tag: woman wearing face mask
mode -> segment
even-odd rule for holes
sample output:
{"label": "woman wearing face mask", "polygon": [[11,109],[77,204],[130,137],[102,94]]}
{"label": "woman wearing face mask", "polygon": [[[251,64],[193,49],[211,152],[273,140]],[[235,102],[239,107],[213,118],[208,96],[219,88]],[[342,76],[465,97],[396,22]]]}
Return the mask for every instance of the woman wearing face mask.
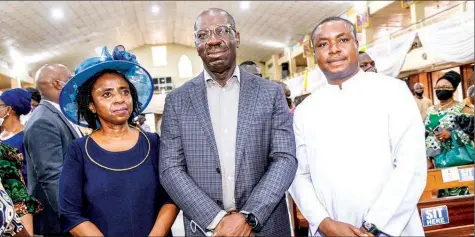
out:
{"label": "woman wearing face mask", "polygon": [[[457,158],[450,155],[448,152],[458,148],[453,145],[455,143],[462,147],[465,146],[473,150],[474,143],[469,137],[456,123],[456,116],[463,114],[473,114],[473,110],[462,103],[454,100],[453,95],[461,80],[460,74],[454,71],[449,71],[438,80],[435,86],[436,95],[440,103],[427,109],[427,116],[425,120],[425,127],[428,135],[426,138],[427,156],[433,160],[435,168],[443,168],[447,167],[445,163]],[[468,189],[464,187],[444,190],[439,190],[439,196],[453,196],[468,194]]]}
{"label": "woman wearing face mask", "polygon": [[[3,143],[17,148],[20,153],[25,157],[25,153],[23,143],[24,131],[23,133],[24,127],[20,120],[20,116],[25,115],[29,113],[31,109],[31,94],[27,91],[23,89],[17,88],[3,92],[0,96],[0,126],[2,127],[2,131],[0,134],[0,139]],[[26,159],[23,159],[23,166],[21,169],[22,174],[26,184],[28,184],[27,179],[27,170]]]}
{"label": "woman wearing face mask", "polygon": [[136,62],[135,56],[125,51],[124,46],[116,46],[112,55],[104,48],[102,57],[89,58],[82,62],[75,71],[75,75],[63,88],[60,95],[60,105],[63,112],[68,119],[77,124],[95,130],[89,135],[72,142],[64,163],[59,186],[59,212],[62,229],[76,236],[171,236],[170,229],[179,211],[160,184],[158,171],[159,139],[157,134],[143,131],[132,125],[133,118],[141,114],[151,100],[153,93],[153,82],[148,72]]}

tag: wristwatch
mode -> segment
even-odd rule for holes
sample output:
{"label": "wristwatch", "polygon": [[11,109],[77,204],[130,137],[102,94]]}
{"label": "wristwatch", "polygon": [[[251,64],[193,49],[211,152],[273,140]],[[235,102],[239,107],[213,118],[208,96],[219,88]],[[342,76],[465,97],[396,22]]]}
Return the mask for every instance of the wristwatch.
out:
{"label": "wristwatch", "polygon": [[259,227],[259,223],[256,217],[251,213],[245,213],[241,212],[244,216],[246,220],[246,222],[250,225],[252,229],[255,229]]}
{"label": "wristwatch", "polygon": [[380,236],[382,233],[374,224],[364,221],[363,224],[363,228],[368,232],[372,234],[376,237]]}

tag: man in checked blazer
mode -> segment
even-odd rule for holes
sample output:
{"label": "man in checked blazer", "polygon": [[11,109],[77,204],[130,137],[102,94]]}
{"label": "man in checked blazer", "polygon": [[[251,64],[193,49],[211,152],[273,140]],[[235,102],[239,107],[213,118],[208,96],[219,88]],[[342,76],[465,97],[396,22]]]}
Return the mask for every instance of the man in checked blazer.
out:
{"label": "man in checked blazer", "polygon": [[184,213],[185,232],[187,236],[213,235],[218,236],[290,236],[290,225],[285,199],[285,192],[293,181],[297,166],[295,155],[295,140],[292,125],[292,118],[288,108],[282,88],[277,84],[239,69],[236,63],[236,49],[240,42],[240,36],[236,29],[233,17],[223,10],[214,8],[201,12],[195,23],[195,45],[204,65],[204,72],[170,93],[166,98],[161,129],[162,134],[159,166],[161,183],[171,197]]}

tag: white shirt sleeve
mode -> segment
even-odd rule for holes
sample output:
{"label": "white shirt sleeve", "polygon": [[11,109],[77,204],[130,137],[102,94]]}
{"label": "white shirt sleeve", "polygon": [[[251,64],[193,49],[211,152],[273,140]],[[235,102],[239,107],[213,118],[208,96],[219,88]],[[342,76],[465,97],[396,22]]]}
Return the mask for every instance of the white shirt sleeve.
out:
{"label": "white shirt sleeve", "polygon": [[310,174],[310,170],[308,162],[307,150],[307,146],[302,127],[302,119],[299,119],[300,116],[306,116],[303,114],[299,114],[297,110],[294,116],[294,130],[297,148],[296,150],[296,154],[298,162],[298,166],[295,179],[290,187],[289,191],[299,210],[309,223],[310,231],[313,235],[315,235],[321,222],[329,216],[326,210],[317,198]]}
{"label": "white shirt sleeve", "polygon": [[417,207],[418,202],[426,184],[427,170],[425,151],[424,126],[419,113],[418,108],[409,90],[403,81],[398,84],[389,95],[392,100],[388,106],[389,114],[389,136],[393,162],[395,167],[388,181],[369,211],[365,219],[367,222],[372,223],[379,229],[391,236],[400,236],[405,227],[408,223]]}
{"label": "white shirt sleeve", "polygon": [[223,210],[221,210],[215,217],[212,222],[208,225],[206,229],[209,230],[214,231],[217,226],[220,222],[227,214],[227,212]]}

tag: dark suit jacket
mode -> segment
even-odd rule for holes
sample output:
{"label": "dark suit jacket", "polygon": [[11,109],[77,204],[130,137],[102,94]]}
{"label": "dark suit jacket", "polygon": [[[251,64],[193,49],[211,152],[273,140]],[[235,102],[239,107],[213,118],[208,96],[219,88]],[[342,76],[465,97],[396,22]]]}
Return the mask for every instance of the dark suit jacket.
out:
{"label": "dark suit jacket", "polygon": [[59,221],[58,203],[59,187],[59,179],[69,144],[79,136],[63,114],[59,111],[49,102],[42,100],[34,112],[26,125],[24,141],[28,172],[28,190],[31,195],[39,199],[44,204],[44,211],[39,214],[34,216],[34,233],[40,235],[61,233]]}
{"label": "dark suit jacket", "polygon": [[[263,226],[254,233],[258,236],[290,236],[290,224],[285,199],[285,192],[289,187],[295,176],[297,161],[295,157],[295,142],[291,115],[282,88],[277,84],[241,70],[236,147],[235,197],[237,210],[253,213]],[[159,166],[162,184],[170,196],[184,213],[185,232],[187,236],[204,235],[194,226],[196,222],[204,231],[223,207],[223,198],[219,158],[208,107],[206,87],[203,72],[200,75],[176,89],[167,95],[162,120],[160,158]]]}

